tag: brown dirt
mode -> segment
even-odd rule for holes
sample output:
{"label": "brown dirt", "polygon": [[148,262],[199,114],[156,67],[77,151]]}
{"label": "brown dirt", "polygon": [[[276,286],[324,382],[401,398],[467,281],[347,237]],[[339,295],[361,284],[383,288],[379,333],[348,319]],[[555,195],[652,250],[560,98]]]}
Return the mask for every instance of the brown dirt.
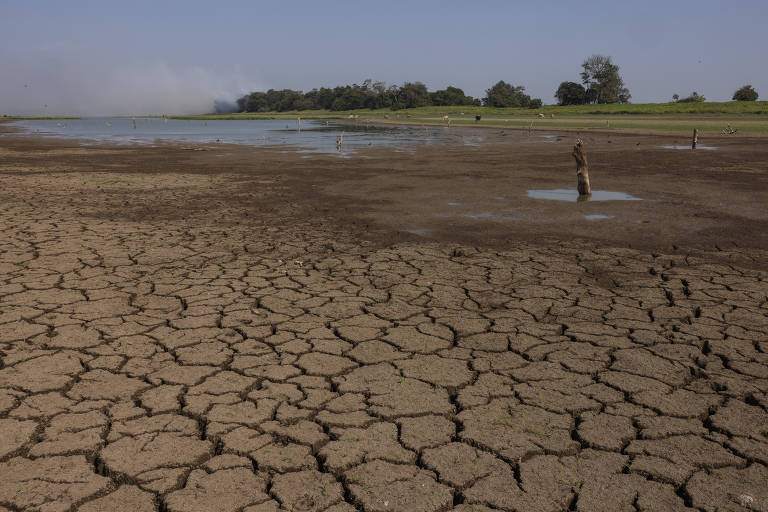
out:
{"label": "brown dirt", "polygon": [[[527,199],[526,189],[576,188],[570,138],[550,144],[493,132],[485,146],[422,147],[409,154],[379,149],[351,159],[233,146],[209,146],[198,152],[174,144],[157,147],[81,147],[75,142],[4,136],[0,145],[0,510],[353,511],[768,510],[768,185],[768,144],[744,138],[701,141],[722,149],[695,152],[663,150],[675,137],[595,135],[585,138],[594,189],[627,192],[645,201],[570,203]],[[615,218],[588,222],[593,213]]]}

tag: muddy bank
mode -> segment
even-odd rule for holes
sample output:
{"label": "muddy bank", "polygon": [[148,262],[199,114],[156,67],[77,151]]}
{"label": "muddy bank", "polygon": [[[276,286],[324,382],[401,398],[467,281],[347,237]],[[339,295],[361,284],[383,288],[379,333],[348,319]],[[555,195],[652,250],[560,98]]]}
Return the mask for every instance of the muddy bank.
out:
{"label": "muddy bank", "polygon": [[[682,137],[591,135],[585,136],[594,190],[629,194],[638,201],[599,200],[601,192],[585,203],[530,198],[529,190],[575,189],[574,165],[570,153],[573,140],[569,135],[520,137],[498,130],[487,132],[480,146],[450,145],[415,147],[406,153],[390,149],[364,151],[363,158],[283,153],[284,148],[265,149],[233,145],[166,145],[151,148],[102,146],[84,149],[72,141],[3,137],[0,173],[8,177],[43,179],[58,194],[68,189],[80,213],[99,218],[161,221],[163,217],[201,219],[214,214],[223,225],[251,222],[274,215],[278,224],[309,220],[379,244],[406,239],[507,248],[519,241],[587,240],[591,243],[669,252],[681,247],[715,251],[726,248],[768,249],[768,147],[760,138],[707,138],[706,144],[719,148],[714,151],[675,151],[662,147],[686,142]],[[120,175],[133,186],[104,185],[89,191],[86,199],[67,182],[82,174],[101,173]],[[211,183],[204,188],[187,187],[186,175],[207,176]],[[188,189],[188,196],[177,192],[178,187]],[[61,179],[63,190],[53,185]]]}

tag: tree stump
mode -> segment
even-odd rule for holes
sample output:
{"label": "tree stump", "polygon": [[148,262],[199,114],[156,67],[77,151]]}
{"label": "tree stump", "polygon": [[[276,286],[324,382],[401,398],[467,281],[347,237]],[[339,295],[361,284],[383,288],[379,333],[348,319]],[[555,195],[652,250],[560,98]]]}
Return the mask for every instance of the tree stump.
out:
{"label": "tree stump", "polygon": [[577,171],[577,189],[580,196],[591,195],[591,188],[589,178],[587,157],[584,151],[582,142],[579,138],[573,149],[572,155],[576,161]]}
{"label": "tree stump", "polygon": [[693,132],[692,141],[692,150],[695,150],[698,142],[698,130],[694,128]]}
{"label": "tree stump", "polygon": [[337,139],[337,144],[336,142],[337,150],[337,151],[341,152],[342,151],[342,147],[343,141],[344,131],[342,131],[340,136]]}

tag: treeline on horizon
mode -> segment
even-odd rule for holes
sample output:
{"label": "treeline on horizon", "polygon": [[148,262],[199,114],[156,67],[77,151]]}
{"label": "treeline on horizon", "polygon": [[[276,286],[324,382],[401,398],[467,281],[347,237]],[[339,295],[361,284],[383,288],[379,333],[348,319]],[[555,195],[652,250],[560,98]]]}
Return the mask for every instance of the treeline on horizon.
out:
{"label": "treeline on horizon", "polygon": [[[444,89],[430,92],[423,82],[407,82],[399,86],[369,79],[360,84],[339,86],[332,88],[315,88],[308,92],[288,89],[252,92],[237,99],[236,105],[229,106],[229,111],[252,112],[274,112],[316,110],[343,111],[362,109],[387,109],[396,110],[429,106],[460,106],[467,105],[503,108],[540,108],[544,102],[538,98],[531,98],[525,91],[525,87],[513,85],[502,80],[486,90],[484,98],[474,98],[465,94],[463,90],[457,87],[449,86]],[[620,67],[612,62],[611,57],[592,55],[582,63],[581,84],[570,82],[562,82],[555,93],[559,105],[599,103],[628,103],[631,96],[618,72]],[[224,108],[216,105],[217,113],[226,113]]]}
{"label": "treeline on horizon", "polygon": [[429,91],[423,82],[406,82],[402,86],[394,85],[387,86],[385,82],[379,82],[368,79],[361,84],[344,85],[331,88],[316,88],[306,92],[288,89],[261,91],[256,91],[237,99],[237,110],[243,112],[276,112],[306,110],[318,110],[341,111],[360,109],[387,109],[396,110],[429,106],[460,106],[464,105],[481,106],[537,108],[542,105],[542,100],[526,95],[524,86],[516,86],[500,81],[485,92],[486,96],[481,99],[466,95],[463,90],[457,87],[449,86],[441,90]]}
{"label": "treeline on horizon", "polygon": [[[251,92],[237,99],[236,104],[216,103],[215,107],[216,113],[245,112],[275,112],[316,110],[343,111],[362,109],[387,109],[396,110],[432,106],[484,106],[500,108],[541,108],[543,101],[525,94],[525,86],[516,86],[501,80],[486,90],[484,98],[474,98],[465,94],[461,88],[451,86],[430,92],[423,82],[407,82],[400,86],[367,79],[363,83],[326,88],[315,88],[305,93],[301,91],[288,89]],[[585,59],[581,65],[580,82],[565,81],[560,84],[554,95],[559,106],[571,105],[629,103],[632,96],[619,73],[619,68],[609,56],[595,54]],[[756,101],[759,95],[749,84],[734,92],[733,100],[746,101]],[[690,96],[681,99],[676,93],[672,99],[678,103],[692,102],[702,102],[706,99],[694,91]]]}

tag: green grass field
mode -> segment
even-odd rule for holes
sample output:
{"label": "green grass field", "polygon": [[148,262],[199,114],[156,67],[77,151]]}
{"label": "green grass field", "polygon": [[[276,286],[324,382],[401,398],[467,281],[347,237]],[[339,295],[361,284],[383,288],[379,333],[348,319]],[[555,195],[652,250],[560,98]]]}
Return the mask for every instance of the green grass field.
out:
{"label": "green grass field", "polygon": [[[674,103],[589,105],[569,106],[544,106],[538,109],[477,107],[473,106],[451,107],[426,107],[394,111],[384,109],[330,112],[322,110],[189,116],[174,117],[180,119],[295,119],[298,115],[305,119],[347,119],[351,116],[357,116],[361,120],[401,123],[428,124],[446,124],[442,116],[449,116],[452,125],[493,126],[516,128],[530,128],[532,120],[534,128],[635,131],[650,132],[674,132],[691,131],[694,127],[705,133],[719,133],[729,124],[744,134],[768,134],[768,102],[733,102]],[[482,117],[480,122],[475,121],[476,114]],[[542,112],[546,117],[542,119],[537,116]]]}

